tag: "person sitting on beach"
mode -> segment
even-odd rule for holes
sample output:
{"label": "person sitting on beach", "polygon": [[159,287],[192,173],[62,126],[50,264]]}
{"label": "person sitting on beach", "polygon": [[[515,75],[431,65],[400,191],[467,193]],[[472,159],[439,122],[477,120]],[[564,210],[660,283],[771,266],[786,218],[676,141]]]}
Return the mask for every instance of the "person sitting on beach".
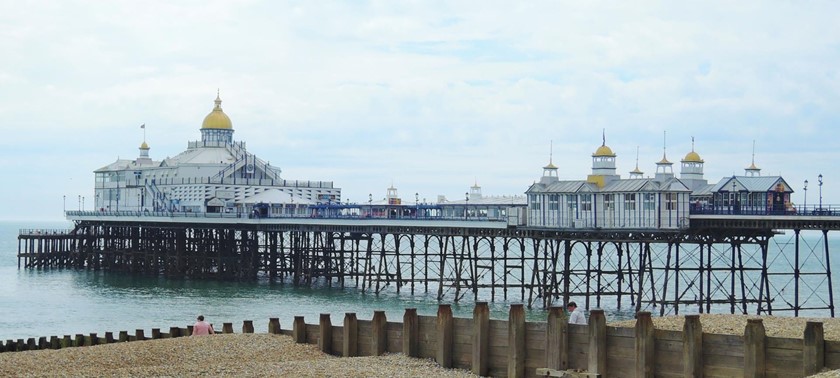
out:
{"label": "person sitting on beach", "polygon": [[568,310],[570,314],[569,320],[569,324],[578,324],[585,325],[587,324],[586,319],[582,311],[577,311],[577,306],[575,302],[569,302],[567,306]]}
{"label": "person sitting on beach", "polygon": [[197,318],[197,322],[193,325],[193,329],[192,336],[201,335],[207,335],[215,333],[213,328],[210,323],[204,321],[204,316],[200,314]]}

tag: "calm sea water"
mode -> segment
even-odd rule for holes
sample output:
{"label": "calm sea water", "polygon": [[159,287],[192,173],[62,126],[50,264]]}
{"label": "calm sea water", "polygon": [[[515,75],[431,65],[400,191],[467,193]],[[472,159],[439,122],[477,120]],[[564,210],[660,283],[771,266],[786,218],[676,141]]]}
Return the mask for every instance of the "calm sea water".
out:
{"label": "calm sea water", "polygon": [[[198,314],[202,314],[220,329],[223,322],[232,322],[235,330],[240,328],[243,320],[253,320],[257,332],[266,332],[269,317],[279,317],[282,328],[289,329],[294,316],[303,315],[307,323],[316,324],[321,313],[329,313],[333,324],[342,324],[345,312],[355,312],[359,319],[371,319],[375,310],[383,310],[390,321],[401,321],[405,308],[417,308],[420,315],[435,315],[439,305],[433,293],[412,295],[386,292],[377,295],[361,292],[353,288],[303,287],[265,281],[247,282],[228,282],[204,280],[171,279],[114,273],[65,270],[36,271],[17,268],[17,237],[20,229],[64,229],[72,227],[69,222],[0,222],[0,321],[0,340],[70,334],[113,331],[144,329],[148,334],[153,327],[166,331],[171,326],[185,326],[192,323]],[[614,308],[603,304],[608,320],[631,319],[634,313],[628,302],[625,308]],[[773,268],[785,270],[791,257],[789,252],[781,253],[771,245]],[[490,304],[491,318],[506,319],[510,303],[496,302]],[[473,303],[466,301],[461,304],[451,303],[455,317],[472,317]],[[536,309],[526,312],[530,321],[543,321],[547,315],[544,311]],[[812,249],[822,242],[817,233],[808,242]],[[793,292],[793,283],[779,282],[786,288],[785,295]],[[832,271],[837,272],[840,265],[839,256],[832,263]],[[839,241],[831,241],[831,251],[840,251]],[[729,306],[719,306],[712,311],[729,313]],[[803,314],[810,316],[829,316],[826,311]],[[825,275],[815,278],[813,285],[819,286]],[[783,244],[791,235],[776,237]],[[697,313],[694,309],[683,309],[681,313]],[[834,280],[834,293],[838,293],[838,280]],[[827,292],[819,292],[821,296],[828,298]],[[779,315],[792,315],[792,313],[773,313]]]}

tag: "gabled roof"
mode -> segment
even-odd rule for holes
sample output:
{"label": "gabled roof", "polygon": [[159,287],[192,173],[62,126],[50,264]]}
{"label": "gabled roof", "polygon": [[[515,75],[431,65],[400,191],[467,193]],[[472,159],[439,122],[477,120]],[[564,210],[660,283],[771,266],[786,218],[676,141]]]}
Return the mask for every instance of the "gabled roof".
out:
{"label": "gabled roof", "polygon": [[736,191],[759,192],[765,192],[776,191],[777,184],[781,184],[784,192],[793,192],[792,188],[787,184],[781,176],[734,176],[722,178],[711,190],[711,192],[727,192],[731,191],[732,183],[735,182]]}

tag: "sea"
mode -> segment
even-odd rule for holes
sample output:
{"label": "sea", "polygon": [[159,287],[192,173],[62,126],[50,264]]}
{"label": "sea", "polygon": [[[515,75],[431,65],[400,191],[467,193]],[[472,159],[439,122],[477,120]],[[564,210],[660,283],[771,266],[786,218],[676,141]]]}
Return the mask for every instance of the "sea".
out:
{"label": "sea", "polygon": [[[419,315],[435,316],[439,303],[434,293],[397,293],[393,290],[375,294],[363,292],[353,287],[301,287],[286,283],[267,280],[243,281],[225,281],[154,277],[111,272],[59,269],[41,270],[19,269],[16,255],[18,248],[17,237],[21,229],[72,229],[71,222],[24,222],[0,221],[0,340],[36,337],[127,331],[132,334],[136,329],[144,329],[148,335],[153,327],[166,331],[173,326],[186,327],[200,314],[220,329],[223,323],[233,323],[234,330],[240,330],[243,320],[253,320],[257,332],[266,332],[269,318],[279,317],[282,329],[290,329],[295,316],[303,316],[307,324],[318,324],[320,314],[330,314],[332,324],[341,325],[346,313],[355,313],[358,319],[372,319],[374,311],[384,311],[388,320],[401,322],[406,308],[416,308]],[[603,305],[608,321],[632,319],[634,310],[628,303],[624,309]],[[443,302],[451,305],[455,317],[471,318],[474,306],[473,301],[467,300],[459,303]],[[492,319],[507,319],[510,305],[518,301],[489,303]],[[526,309],[526,318],[530,321],[545,321],[547,313],[540,308]],[[780,266],[791,257],[771,248],[771,259]],[[822,240],[816,232],[807,243],[811,248],[818,246]],[[832,258],[831,271],[840,271],[840,257]],[[802,314],[810,316],[830,316],[826,311]],[[831,240],[831,251],[840,251],[840,243]],[[712,312],[729,312],[728,306],[720,306]],[[838,280],[833,280],[834,293],[838,293]],[[826,292],[818,292],[814,295],[829,297]],[[695,309],[683,313],[696,313]]]}

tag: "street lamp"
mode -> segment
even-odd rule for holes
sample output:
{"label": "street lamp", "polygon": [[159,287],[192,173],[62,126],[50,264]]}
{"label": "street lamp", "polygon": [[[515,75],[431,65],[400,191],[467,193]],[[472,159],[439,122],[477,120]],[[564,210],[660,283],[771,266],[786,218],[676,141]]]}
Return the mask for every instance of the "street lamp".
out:
{"label": "street lamp", "polygon": [[63,195],[63,212],[67,213],[66,212],[66,195]]}
{"label": "street lamp", "polygon": [[372,193],[369,193],[369,202],[368,215],[369,217],[373,217],[372,202]]}
{"label": "street lamp", "polygon": [[804,182],[804,189],[803,187],[804,192],[803,211],[807,212],[807,192],[808,186],[808,182],[807,178]]}
{"label": "street lamp", "polygon": [[465,192],[465,199],[466,197],[465,206],[465,219],[469,218],[468,217],[468,210],[469,196],[469,192]]}
{"label": "street lamp", "polygon": [[819,196],[819,207],[820,213],[822,210],[822,191],[823,179],[823,175],[821,174],[818,175]]}

